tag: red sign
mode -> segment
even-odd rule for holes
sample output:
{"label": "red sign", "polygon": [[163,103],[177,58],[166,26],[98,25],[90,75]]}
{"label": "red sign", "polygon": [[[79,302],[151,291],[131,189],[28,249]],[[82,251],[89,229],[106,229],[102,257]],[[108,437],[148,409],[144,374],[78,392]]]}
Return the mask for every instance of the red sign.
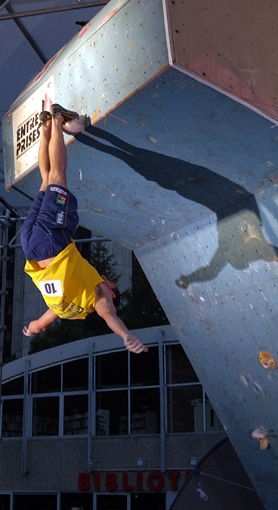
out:
{"label": "red sign", "polygon": [[[81,491],[91,490],[96,491],[101,491],[101,475],[102,475],[104,486],[103,490],[110,492],[116,491],[118,490],[127,492],[143,490],[143,484],[145,488],[151,491],[158,491],[162,490],[165,484],[165,479],[170,480],[170,491],[178,491],[178,481],[181,476],[181,471],[170,471],[166,473],[163,473],[159,471],[154,471],[147,474],[145,478],[143,476],[144,472],[136,472],[136,476],[131,478],[134,480],[133,485],[129,479],[131,474],[127,472],[118,473],[112,472],[108,472],[104,473],[96,472],[90,475],[89,473],[79,473],[78,482],[78,489]],[[190,475],[191,471],[187,470],[185,473],[185,479]]]}

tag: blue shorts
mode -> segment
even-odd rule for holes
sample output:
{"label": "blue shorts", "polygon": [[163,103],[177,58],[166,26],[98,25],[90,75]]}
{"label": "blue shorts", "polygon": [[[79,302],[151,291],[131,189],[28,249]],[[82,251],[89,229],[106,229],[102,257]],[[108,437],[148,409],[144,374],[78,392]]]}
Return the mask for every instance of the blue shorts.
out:
{"label": "blue shorts", "polygon": [[45,191],[39,191],[33,203],[28,216],[24,222],[21,232],[21,244],[27,260],[31,260],[38,261],[53,257],[59,253],[70,243],[72,236],[78,225],[79,218],[77,212],[78,205],[76,197],[68,190],[62,186],[58,185],[49,185]]}

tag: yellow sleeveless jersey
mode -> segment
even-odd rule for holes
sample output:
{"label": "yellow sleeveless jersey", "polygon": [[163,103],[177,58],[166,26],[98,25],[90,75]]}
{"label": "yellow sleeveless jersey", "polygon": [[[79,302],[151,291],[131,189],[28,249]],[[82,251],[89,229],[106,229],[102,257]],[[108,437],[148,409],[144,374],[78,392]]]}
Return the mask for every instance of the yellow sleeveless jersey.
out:
{"label": "yellow sleeveless jersey", "polygon": [[81,255],[72,241],[61,253],[57,255],[51,263],[43,270],[35,261],[28,260],[25,265],[25,271],[31,278],[40,291],[48,308],[54,311],[60,318],[67,319],[85,319],[87,315],[95,310],[95,286],[104,281],[92,265],[89,264]]}

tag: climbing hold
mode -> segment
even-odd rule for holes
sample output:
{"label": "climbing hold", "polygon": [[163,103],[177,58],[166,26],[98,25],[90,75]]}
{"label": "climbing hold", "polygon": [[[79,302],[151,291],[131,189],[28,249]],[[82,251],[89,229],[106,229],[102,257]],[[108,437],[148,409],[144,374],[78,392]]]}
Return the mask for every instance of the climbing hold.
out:
{"label": "climbing hold", "polygon": [[264,368],[273,370],[276,366],[276,362],[273,356],[266,351],[260,351],[259,356],[259,360],[261,364]]}
{"label": "climbing hold", "polygon": [[260,443],[260,449],[263,450],[269,449],[271,445],[270,444],[269,438],[268,435],[268,431],[263,427],[262,427],[255,429],[252,433],[252,438]]}

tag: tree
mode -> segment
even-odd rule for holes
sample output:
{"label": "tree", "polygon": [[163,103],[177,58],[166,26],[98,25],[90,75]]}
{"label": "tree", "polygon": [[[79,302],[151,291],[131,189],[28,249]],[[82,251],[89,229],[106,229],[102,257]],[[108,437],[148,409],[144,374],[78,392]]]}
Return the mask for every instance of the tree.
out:
{"label": "tree", "polygon": [[115,269],[116,263],[114,260],[113,254],[110,253],[105,243],[100,242],[92,244],[89,262],[95,267],[100,275],[104,275],[111,281],[118,283],[121,275],[117,275]]}
{"label": "tree", "polygon": [[166,324],[170,323],[169,322],[160,304],[141,267],[135,258],[134,260],[132,281],[132,285],[122,296],[123,304],[121,309],[119,315],[125,323],[129,329],[134,329],[150,327]]}

